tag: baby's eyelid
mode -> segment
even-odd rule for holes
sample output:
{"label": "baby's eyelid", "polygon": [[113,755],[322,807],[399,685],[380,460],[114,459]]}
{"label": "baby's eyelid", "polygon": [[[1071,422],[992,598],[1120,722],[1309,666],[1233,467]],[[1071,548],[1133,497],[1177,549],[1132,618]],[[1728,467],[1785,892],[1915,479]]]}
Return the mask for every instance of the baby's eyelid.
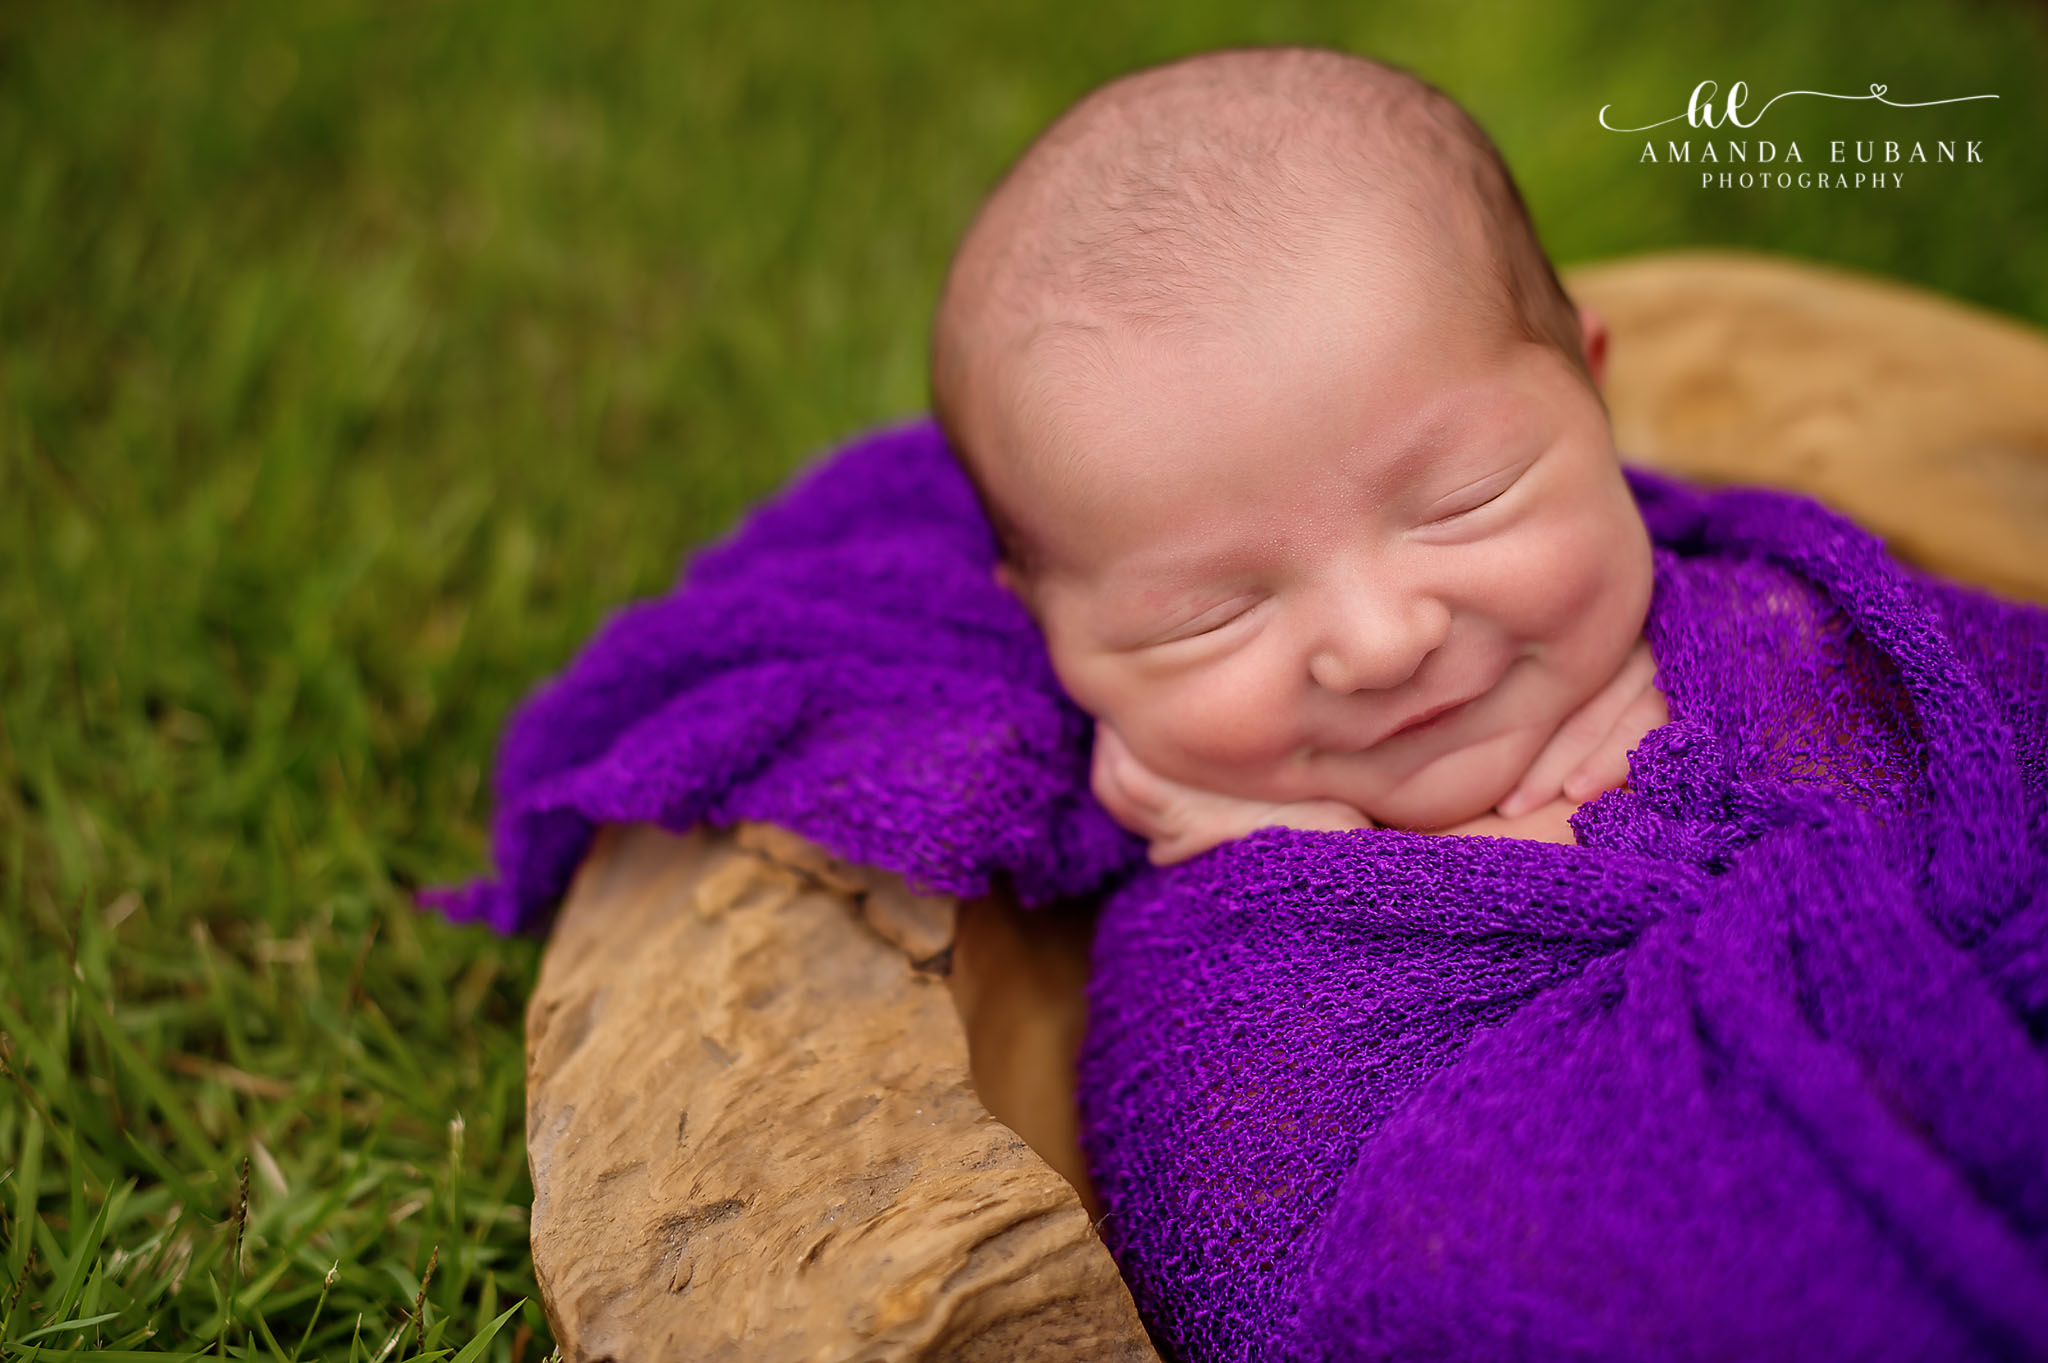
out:
{"label": "baby's eyelid", "polygon": [[1433,523],[1440,523],[1473,513],[1498,500],[1514,487],[1520,480],[1519,473],[1482,500],[1467,507],[1438,516]]}
{"label": "baby's eyelid", "polygon": [[1258,604],[1257,597],[1223,603],[1213,610],[1229,606],[1234,607],[1229,613],[1198,629],[1189,629],[1156,641],[1154,646],[1162,646],[1205,636],[1241,618]]}

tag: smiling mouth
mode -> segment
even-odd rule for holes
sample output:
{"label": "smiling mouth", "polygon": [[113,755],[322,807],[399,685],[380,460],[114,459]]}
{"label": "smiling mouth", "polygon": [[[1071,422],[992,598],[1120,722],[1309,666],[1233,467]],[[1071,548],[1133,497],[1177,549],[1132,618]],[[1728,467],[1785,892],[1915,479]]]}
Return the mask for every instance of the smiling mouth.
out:
{"label": "smiling mouth", "polygon": [[1408,721],[1386,736],[1390,739],[1413,732],[1421,731],[1453,718],[1471,703],[1469,699],[1435,707]]}

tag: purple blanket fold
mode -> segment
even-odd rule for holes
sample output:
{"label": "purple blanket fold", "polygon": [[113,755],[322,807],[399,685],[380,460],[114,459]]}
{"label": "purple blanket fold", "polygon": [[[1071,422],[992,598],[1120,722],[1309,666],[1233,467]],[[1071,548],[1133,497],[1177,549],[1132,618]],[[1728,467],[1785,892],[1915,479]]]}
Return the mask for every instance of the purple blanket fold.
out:
{"label": "purple blanket fold", "polygon": [[1179,1359],[2048,1358],[2048,614],[1903,568],[1868,534],[1807,498],[1755,488],[1702,489],[1631,466],[1624,471],[1654,540],[1655,584],[1647,630],[1672,718],[1631,753],[1629,782],[1578,810],[1575,845],[1372,830],[1338,833],[1267,829],[1172,868],[1154,868],[1088,792],[1090,721],[1062,694],[1033,621],[990,578],[995,541],[932,423],[920,419],[832,452],[690,565],[673,595],[626,610],[511,722],[496,769],[495,880],[429,896],[449,913],[506,931],[543,928],[599,823],[771,821],[932,890],[972,896],[1006,880],[1028,907],[1068,895],[1103,895],[1079,1084],[1084,1144],[1107,1215],[1101,1229],[1156,1337]]}

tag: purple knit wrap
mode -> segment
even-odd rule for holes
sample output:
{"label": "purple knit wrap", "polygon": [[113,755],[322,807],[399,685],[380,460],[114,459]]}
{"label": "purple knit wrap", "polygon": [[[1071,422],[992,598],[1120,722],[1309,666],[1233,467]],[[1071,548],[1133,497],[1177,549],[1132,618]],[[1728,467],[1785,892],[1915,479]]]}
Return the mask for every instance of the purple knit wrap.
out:
{"label": "purple knit wrap", "polygon": [[1088,792],[1091,721],[1063,695],[1032,619],[991,580],[995,541],[933,424],[923,420],[866,437],[814,464],[728,538],[696,555],[673,595],[627,609],[509,725],[496,771],[495,880],[431,896],[452,915],[507,930],[543,928],[599,823],[771,821],[933,890],[973,896],[1006,879],[1028,907],[1065,895],[1103,894],[1079,1083],[1084,1145],[1107,1216],[1101,1228],[1150,1327],[1182,1359],[2048,1358],[2048,614],[1902,568],[1871,535],[1805,497],[1754,488],[1707,490],[1625,466],[1655,549],[1648,634],[1672,718],[1631,753],[1629,782],[1574,815],[1579,845],[1388,831],[1263,831],[1170,868],[1154,868]]}

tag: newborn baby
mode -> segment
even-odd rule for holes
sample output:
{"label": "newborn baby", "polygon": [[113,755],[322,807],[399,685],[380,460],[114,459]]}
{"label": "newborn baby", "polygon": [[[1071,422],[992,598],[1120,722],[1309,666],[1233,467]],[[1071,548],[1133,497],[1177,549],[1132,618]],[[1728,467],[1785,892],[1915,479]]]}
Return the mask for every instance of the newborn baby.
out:
{"label": "newborn baby", "polygon": [[1627,777],[1627,752],[1668,717],[1643,632],[1653,583],[1649,538],[1621,472],[1603,399],[1605,323],[1565,297],[1496,148],[1456,102],[1410,73],[1335,51],[1271,47],[1204,54],[1119,79],[1086,97],[1034,141],[979,210],[950,267],[933,328],[932,404],[1002,543],[996,577],[1038,621],[1063,688],[1097,722],[1092,789],[1163,865],[1266,826],[1495,834],[1571,842],[1570,812]]}

